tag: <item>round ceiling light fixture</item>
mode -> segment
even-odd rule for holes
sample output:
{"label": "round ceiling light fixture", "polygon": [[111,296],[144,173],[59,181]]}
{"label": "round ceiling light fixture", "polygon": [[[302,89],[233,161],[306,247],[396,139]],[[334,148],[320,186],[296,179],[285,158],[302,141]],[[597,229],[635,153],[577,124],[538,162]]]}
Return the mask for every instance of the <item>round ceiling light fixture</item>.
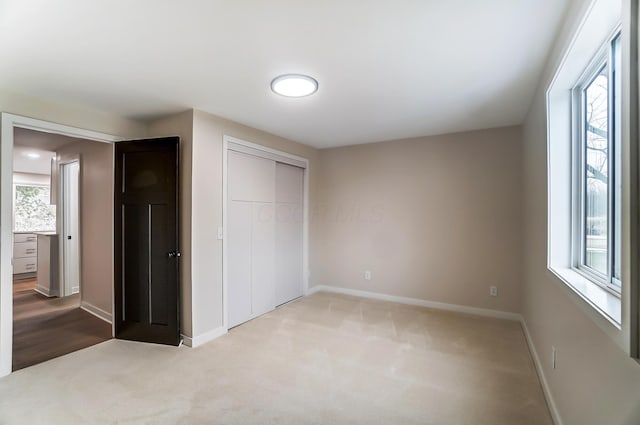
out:
{"label": "round ceiling light fixture", "polygon": [[284,74],[286,75],[281,75],[273,79],[271,83],[271,88],[273,92],[282,96],[295,98],[308,96],[314,93],[318,90],[318,81],[309,76],[300,74]]}
{"label": "round ceiling light fixture", "polygon": [[36,159],[40,158],[40,154],[33,152],[29,152],[25,154],[28,158],[32,159]]}

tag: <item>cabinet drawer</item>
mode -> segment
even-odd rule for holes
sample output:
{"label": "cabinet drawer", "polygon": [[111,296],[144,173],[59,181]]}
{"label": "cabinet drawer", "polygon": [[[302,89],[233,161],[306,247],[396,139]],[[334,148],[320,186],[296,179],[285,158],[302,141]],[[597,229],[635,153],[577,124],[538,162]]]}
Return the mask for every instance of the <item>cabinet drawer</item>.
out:
{"label": "cabinet drawer", "polygon": [[13,248],[13,258],[33,257],[37,256],[37,242],[19,242],[21,243],[15,242]]}
{"label": "cabinet drawer", "polygon": [[33,234],[21,233],[16,233],[18,234],[14,234],[14,243],[31,242],[37,242],[37,235]]}
{"label": "cabinet drawer", "polygon": [[14,259],[13,264],[13,273],[16,274],[33,272],[37,271],[37,260],[36,256],[31,258],[18,258]]}

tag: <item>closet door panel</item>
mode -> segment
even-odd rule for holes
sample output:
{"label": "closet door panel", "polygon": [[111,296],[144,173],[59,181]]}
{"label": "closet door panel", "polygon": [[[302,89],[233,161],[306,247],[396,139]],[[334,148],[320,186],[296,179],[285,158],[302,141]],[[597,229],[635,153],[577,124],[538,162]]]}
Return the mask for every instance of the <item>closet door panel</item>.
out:
{"label": "closet door panel", "polygon": [[276,251],[275,268],[276,284],[275,288],[276,306],[285,303],[303,295],[303,211],[304,169],[280,163],[276,163],[276,201],[275,234]]}
{"label": "closet door panel", "polygon": [[254,202],[264,202],[273,204],[275,195],[275,161],[267,159],[255,157],[251,157],[252,161],[251,165],[252,169],[252,189],[251,200]]}
{"label": "closet door panel", "polygon": [[254,174],[253,169],[255,157],[248,155],[232,151],[228,151],[228,199],[231,201],[253,201],[253,194]]}
{"label": "closet door panel", "polygon": [[269,312],[275,308],[275,269],[274,265],[275,235],[275,231],[273,218],[274,212],[274,207],[273,203],[265,203],[253,202],[252,248],[251,250],[252,266],[252,274],[251,278],[252,284],[252,303],[253,309],[252,313],[253,317]]}
{"label": "closet door panel", "polygon": [[251,303],[252,297],[252,258],[251,254],[252,246],[252,233],[251,229],[252,217],[252,202],[230,201],[227,208],[229,217],[227,231],[228,235],[227,242],[228,256],[227,262],[228,270],[227,274],[228,306],[228,326],[232,327],[251,319],[252,315],[252,307]]}

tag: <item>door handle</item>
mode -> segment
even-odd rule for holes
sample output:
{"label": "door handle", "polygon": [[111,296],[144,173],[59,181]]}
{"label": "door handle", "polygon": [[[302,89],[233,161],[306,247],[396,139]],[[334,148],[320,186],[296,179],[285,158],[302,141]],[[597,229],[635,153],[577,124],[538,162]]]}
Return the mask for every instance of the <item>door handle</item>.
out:
{"label": "door handle", "polygon": [[70,240],[73,238],[69,235],[68,237],[67,235],[67,239]]}
{"label": "door handle", "polygon": [[168,252],[168,257],[170,258],[174,258],[181,257],[181,253],[179,251],[176,250]]}

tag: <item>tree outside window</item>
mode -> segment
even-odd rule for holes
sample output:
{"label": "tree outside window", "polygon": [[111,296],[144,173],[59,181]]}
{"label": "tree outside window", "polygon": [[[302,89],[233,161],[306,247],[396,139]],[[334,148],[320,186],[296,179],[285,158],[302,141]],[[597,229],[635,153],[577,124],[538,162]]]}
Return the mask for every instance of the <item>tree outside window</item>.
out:
{"label": "tree outside window", "polygon": [[20,185],[15,185],[14,214],[14,231],[18,232],[25,231],[48,231],[56,229],[56,215],[55,206],[50,204],[50,189],[46,186]]}

